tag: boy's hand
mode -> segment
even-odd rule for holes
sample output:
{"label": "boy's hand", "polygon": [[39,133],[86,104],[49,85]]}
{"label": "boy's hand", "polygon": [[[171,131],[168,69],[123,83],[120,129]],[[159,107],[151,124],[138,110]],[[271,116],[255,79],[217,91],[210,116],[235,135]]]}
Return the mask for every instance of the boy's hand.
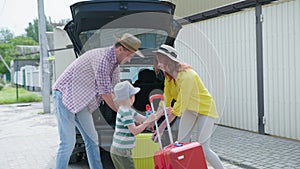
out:
{"label": "boy's hand", "polygon": [[152,114],[148,116],[148,117],[143,123],[149,124],[157,120],[158,118],[157,114],[155,113]]}

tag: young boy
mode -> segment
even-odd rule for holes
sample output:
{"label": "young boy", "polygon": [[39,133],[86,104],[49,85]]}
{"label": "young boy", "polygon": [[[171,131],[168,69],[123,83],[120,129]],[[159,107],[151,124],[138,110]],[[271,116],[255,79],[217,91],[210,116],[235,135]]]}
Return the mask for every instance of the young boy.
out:
{"label": "young boy", "polygon": [[[132,156],[131,150],[133,149],[135,145],[136,135],[140,133],[153,121],[157,120],[157,116],[154,113],[148,116],[148,118],[138,113],[133,109],[131,107],[135,100],[135,94],[139,92],[141,88],[133,87],[131,83],[127,81],[124,81],[117,84],[114,88],[114,93],[115,97],[114,100],[118,107],[116,122],[115,133],[114,131],[113,141],[110,152],[112,160],[114,164],[116,169],[134,169],[134,162]],[[137,127],[136,122],[141,124]]]}

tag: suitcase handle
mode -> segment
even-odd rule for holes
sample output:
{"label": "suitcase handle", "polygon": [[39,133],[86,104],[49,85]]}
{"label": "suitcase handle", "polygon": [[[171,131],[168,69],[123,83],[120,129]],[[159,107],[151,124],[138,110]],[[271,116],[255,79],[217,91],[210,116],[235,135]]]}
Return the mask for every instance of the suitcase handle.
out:
{"label": "suitcase handle", "polygon": [[177,140],[174,144],[170,144],[165,147],[167,149],[171,147],[181,147],[185,145],[185,143],[183,142],[177,142]]}
{"label": "suitcase handle", "polygon": [[156,95],[152,95],[149,99],[150,103],[154,101],[152,100],[158,99],[162,99],[160,100],[164,101],[164,96],[161,94],[154,94]]}
{"label": "suitcase handle", "polygon": [[[153,100],[158,99],[160,99],[162,101],[164,112],[166,122],[168,131],[169,138],[170,140],[170,144],[171,144],[175,143],[173,141],[172,132],[171,134],[171,129],[169,121],[167,112],[166,107],[165,101],[164,100],[164,96],[161,94],[157,94],[150,96],[149,100],[151,105],[151,107],[154,113],[154,111]],[[160,149],[162,149],[162,144],[159,130],[158,125],[156,120],[155,123],[157,131],[157,135],[160,146]]]}

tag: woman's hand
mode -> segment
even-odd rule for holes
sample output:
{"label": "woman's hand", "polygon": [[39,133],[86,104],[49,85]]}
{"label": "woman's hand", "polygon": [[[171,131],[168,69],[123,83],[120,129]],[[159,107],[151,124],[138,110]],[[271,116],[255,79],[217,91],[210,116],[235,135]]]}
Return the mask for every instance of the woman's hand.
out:
{"label": "woman's hand", "polygon": [[166,110],[168,115],[172,114],[173,116],[173,112],[174,112],[172,107],[168,107]]}
{"label": "woman's hand", "polygon": [[[158,112],[156,112],[159,118],[162,116],[164,116],[164,109],[160,107],[157,111]],[[168,116],[169,114],[173,114],[173,110],[172,107],[169,107],[167,108],[166,109]]]}
{"label": "woman's hand", "polygon": [[[160,139],[161,138],[163,134],[166,127],[166,123],[164,124],[163,124],[165,121],[159,126]],[[155,142],[159,141],[158,140],[158,137],[156,129],[152,136],[152,140]]]}
{"label": "woman's hand", "polygon": [[[175,118],[176,117],[173,113],[173,109],[170,107],[169,107],[165,110],[167,111],[169,123],[171,123]],[[167,125],[166,120],[165,120],[160,124],[159,129],[160,136],[162,136],[164,132]],[[152,136],[152,140],[155,142],[157,142],[158,139],[157,132],[156,130]]]}

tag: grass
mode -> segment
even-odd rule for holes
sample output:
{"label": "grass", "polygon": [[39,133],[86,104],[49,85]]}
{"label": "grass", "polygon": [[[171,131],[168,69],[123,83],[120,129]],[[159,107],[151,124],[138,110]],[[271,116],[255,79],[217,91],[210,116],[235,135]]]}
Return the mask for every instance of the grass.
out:
{"label": "grass", "polygon": [[21,87],[18,88],[18,99],[17,101],[16,92],[16,88],[8,85],[7,85],[1,90],[0,91],[0,104],[8,104],[19,103],[34,102],[38,102],[42,101],[42,96],[38,95],[37,93],[28,91]]}

